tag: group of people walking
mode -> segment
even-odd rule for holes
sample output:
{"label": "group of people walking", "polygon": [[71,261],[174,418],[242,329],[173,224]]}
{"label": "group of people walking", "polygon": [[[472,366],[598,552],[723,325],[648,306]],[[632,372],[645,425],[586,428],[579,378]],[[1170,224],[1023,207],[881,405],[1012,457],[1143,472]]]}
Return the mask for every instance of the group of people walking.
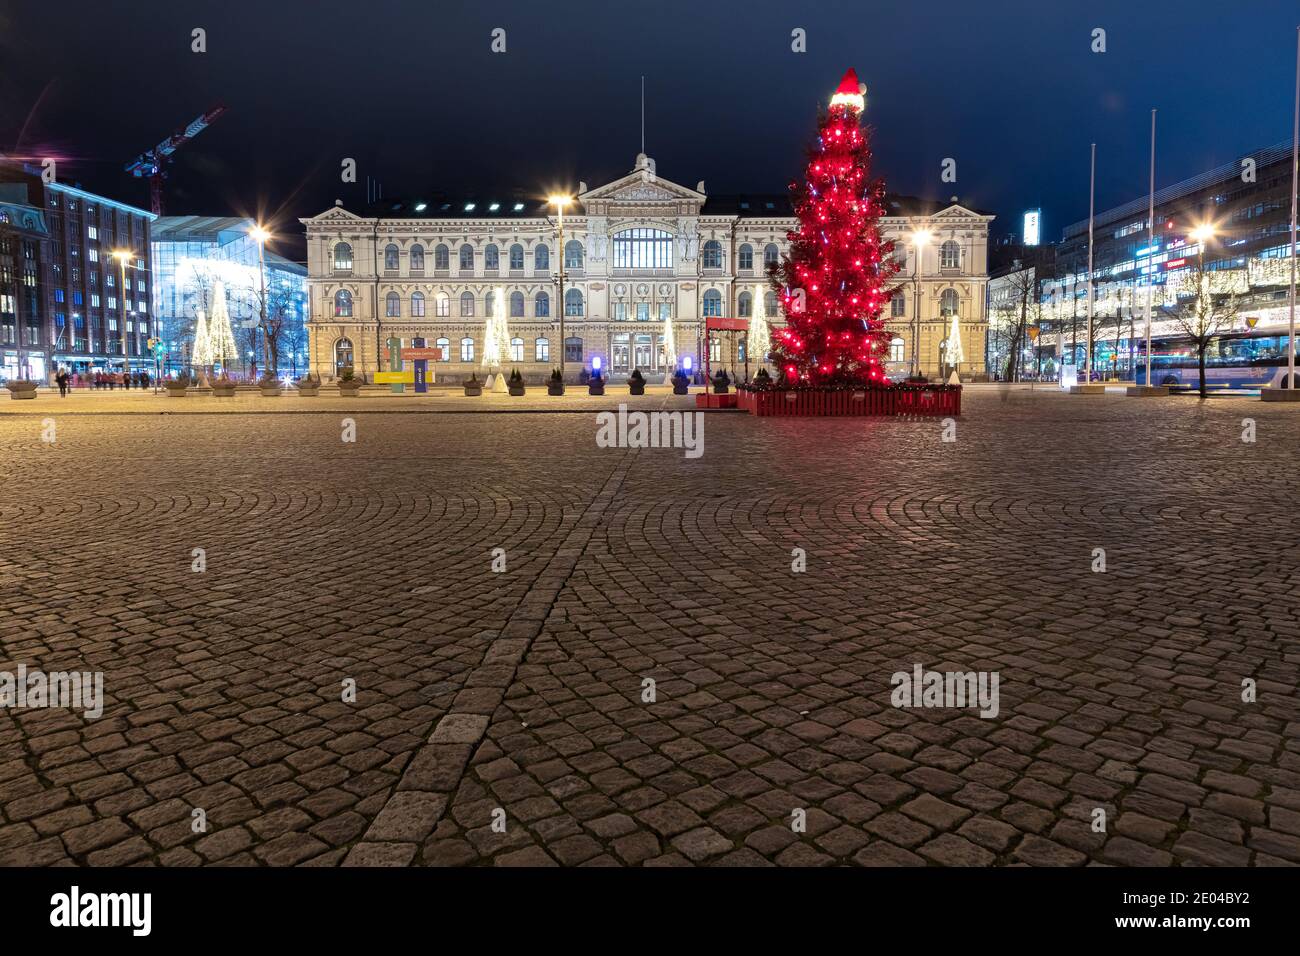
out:
{"label": "group of people walking", "polygon": [[61,396],[66,398],[70,389],[76,387],[83,387],[115,390],[118,386],[129,390],[133,387],[144,389],[149,387],[152,381],[148,372],[143,370],[136,371],[70,373],[65,369],[60,369],[54,378]]}

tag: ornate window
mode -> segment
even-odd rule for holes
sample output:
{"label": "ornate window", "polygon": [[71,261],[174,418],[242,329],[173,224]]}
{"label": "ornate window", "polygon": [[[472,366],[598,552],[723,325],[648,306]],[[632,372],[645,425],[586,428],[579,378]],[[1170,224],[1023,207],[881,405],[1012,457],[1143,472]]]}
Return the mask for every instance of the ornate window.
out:
{"label": "ornate window", "polygon": [[472,246],[467,243],[461,246],[459,252],[459,267],[461,271],[467,271],[472,272],[474,268],[474,251]]}
{"label": "ornate window", "polygon": [[509,302],[509,313],[511,317],[519,318],[524,316],[525,300],[522,292],[517,291],[510,293]]}
{"label": "ornate window", "polygon": [[583,340],[579,337],[567,337],[564,342],[565,362],[583,362]]}
{"label": "ornate window", "polygon": [[397,271],[399,268],[399,254],[398,247],[391,243],[386,246],[384,256],[384,266],[386,271]]}
{"label": "ornate window", "polygon": [[765,268],[779,264],[779,250],[776,244],[770,243],[765,246],[763,258]]}
{"label": "ornate window", "polygon": [[615,233],[613,237],[613,266],[620,269],[670,269],[673,265],[673,237],[669,232],[648,228],[634,228]]}
{"label": "ornate window", "polygon": [[958,293],[953,289],[945,289],[941,295],[940,302],[940,312],[942,316],[949,317],[957,313],[959,305],[959,300]]}
{"label": "ornate window", "polygon": [[466,337],[461,339],[460,352],[460,358],[462,362],[472,362],[474,359],[474,339],[471,337]]}
{"label": "ornate window", "polygon": [[569,288],[565,294],[565,315],[579,317],[583,316],[583,307],[584,305],[582,292],[578,289],[574,288]]}
{"label": "ornate window", "polygon": [[705,269],[722,269],[722,250],[721,243],[716,240],[709,240],[703,244],[702,255],[702,267]]}
{"label": "ornate window", "polygon": [[336,317],[351,317],[353,313],[352,310],[352,297],[350,292],[346,290],[339,290],[335,293],[334,300],[334,313]]}
{"label": "ornate window", "polygon": [[888,361],[897,363],[905,361],[905,343],[903,337],[894,337],[889,344],[889,354]]}
{"label": "ornate window", "polygon": [[494,244],[489,244],[485,249],[485,270],[499,270],[499,248]]}
{"label": "ornate window", "polygon": [[720,293],[716,290],[710,290],[704,293],[703,300],[703,315],[706,317],[718,317],[722,316],[722,298]]}
{"label": "ornate window", "polygon": [[460,299],[461,307],[460,313],[462,317],[472,317],[475,313],[475,303],[473,293],[467,291],[462,294]]}
{"label": "ornate window", "polygon": [[534,252],[534,267],[535,271],[540,272],[549,271],[549,247],[545,245],[539,245]]}
{"label": "ornate window", "polygon": [[333,255],[333,267],[335,271],[341,271],[350,272],[353,267],[353,257],[352,248],[348,242],[339,242],[334,246]]}
{"label": "ornate window", "polygon": [[386,295],[385,306],[385,313],[386,317],[400,317],[400,296],[395,292],[390,292]]}
{"label": "ornate window", "polygon": [[738,259],[738,268],[742,270],[752,270],[754,259],[752,246],[748,244],[744,244],[739,248]]}
{"label": "ornate window", "polygon": [[437,360],[445,362],[450,361],[450,344],[448,339],[444,337],[439,337],[435,342],[435,347],[440,353]]}
{"label": "ornate window", "polygon": [[545,337],[539,337],[535,339],[535,361],[540,362],[549,362],[549,339]]}
{"label": "ornate window", "polygon": [[341,374],[345,368],[350,368],[354,365],[353,354],[353,346],[349,338],[341,338],[335,343],[334,352],[336,374]]}
{"label": "ornate window", "polygon": [[439,244],[435,249],[434,256],[435,262],[434,269],[444,271],[449,270],[449,249],[447,245],[443,244]]}
{"label": "ornate window", "polygon": [[764,313],[766,318],[774,318],[777,314],[777,301],[775,292],[771,291],[767,291],[764,295]]}
{"label": "ornate window", "polygon": [[524,251],[522,245],[515,244],[510,247],[509,254],[509,269],[513,271],[522,271],[524,268]]}
{"label": "ornate window", "polygon": [[422,245],[416,244],[411,247],[409,255],[409,268],[413,271],[423,271],[425,267],[425,251]]}
{"label": "ornate window", "polygon": [[513,362],[520,362],[524,361],[524,340],[519,337],[513,337],[510,343],[510,360]]}
{"label": "ornate window", "polygon": [[544,291],[539,291],[535,297],[535,308],[534,315],[537,317],[549,317],[550,313],[550,302],[548,293]]}
{"label": "ornate window", "polygon": [[485,317],[491,317],[495,315],[496,299],[495,290],[489,290],[485,296],[485,304],[484,313]]}
{"label": "ornate window", "polygon": [[891,308],[891,316],[896,318],[906,316],[906,296],[904,291],[900,289],[896,291],[892,294],[890,302]]}
{"label": "ornate window", "polygon": [[425,317],[425,298],[423,294],[419,292],[413,292],[411,298],[411,315],[414,317]]}
{"label": "ornate window", "polygon": [[752,317],[752,295],[748,292],[741,292],[738,298],[737,307],[739,317]]}
{"label": "ornate window", "polygon": [[564,265],[566,269],[573,270],[579,270],[583,268],[584,256],[584,250],[581,242],[577,240],[571,240],[565,244],[564,254],[565,258]]}
{"label": "ornate window", "polygon": [[438,317],[450,317],[450,297],[445,293],[438,293],[435,299],[435,315]]}
{"label": "ornate window", "polygon": [[940,269],[955,269],[960,268],[960,246],[955,240],[946,240],[940,247]]}

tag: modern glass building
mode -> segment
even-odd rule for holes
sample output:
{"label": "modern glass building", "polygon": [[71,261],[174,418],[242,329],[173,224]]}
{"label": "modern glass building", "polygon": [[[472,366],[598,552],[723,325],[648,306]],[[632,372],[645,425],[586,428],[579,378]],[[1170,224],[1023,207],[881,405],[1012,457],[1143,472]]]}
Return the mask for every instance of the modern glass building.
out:
{"label": "modern glass building", "polygon": [[[227,217],[173,216],[158,218],[152,229],[154,276],[153,308],[167,352],[165,366],[168,370],[187,367],[192,349],[197,310],[211,311],[213,290],[218,284],[224,289],[234,335],[246,373],[266,368],[267,346],[259,329],[261,277],[258,244],[249,234],[256,224],[251,218]],[[295,376],[306,369],[306,267],[268,251],[264,254],[268,312],[283,319],[279,337],[279,372]]]}

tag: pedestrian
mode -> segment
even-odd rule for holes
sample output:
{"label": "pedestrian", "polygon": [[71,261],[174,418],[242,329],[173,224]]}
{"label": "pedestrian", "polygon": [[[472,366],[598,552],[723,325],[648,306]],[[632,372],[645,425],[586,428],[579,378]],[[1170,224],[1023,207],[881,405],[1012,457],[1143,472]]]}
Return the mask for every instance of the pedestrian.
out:
{"label": "pedestrian", "polygon": [[139,387],[146,389],[150,386],[150,377],[147,371],[141,370],[139,373]]}
{"label": "pedestrian", "polygon": [[68,391],[68,374],[61,367],[56,375],[56,382],[58,386],[61,397],[66,398]]}

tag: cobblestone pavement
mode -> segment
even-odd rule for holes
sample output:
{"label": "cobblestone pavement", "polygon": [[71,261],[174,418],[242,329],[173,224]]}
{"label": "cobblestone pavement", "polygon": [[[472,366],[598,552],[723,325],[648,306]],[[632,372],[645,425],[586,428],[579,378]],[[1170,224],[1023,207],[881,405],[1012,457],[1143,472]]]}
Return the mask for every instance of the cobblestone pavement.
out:
{"label": "cobblestone pavement", "polygon": [[[1300,634],[1294,537],[1300,417],[1293,408],[1243,400],[1134,399],[972,389],[952,444],[933,420],[758,420],[736,413],[707,414],[704,457],[689,461],[680,450],[597,449],[592,415],[356,415],[357,443],[342,443],[340,415],[55,415],[57,442],[40,442],[48,405],[0,420],[0,668],[103,671],[106,702],[99,720],[68,709],[0,709],[0,864],[155,864],[1062,865],[1300,864]],[[919,663],[932,670],[997,670],[1001,711],[892,708],[890,675]],[[807,572],[792,573],[792,548],[806,549]],[[1256,420],[1256,442],[1242,442],[1243,417]],[[1256,681],[1258,702],[1242,702],[1244,678]],[[506,571],[494,574],[492,548],[505,549]],[[206,571],[192,571],[194,548],[205,549]]]}

